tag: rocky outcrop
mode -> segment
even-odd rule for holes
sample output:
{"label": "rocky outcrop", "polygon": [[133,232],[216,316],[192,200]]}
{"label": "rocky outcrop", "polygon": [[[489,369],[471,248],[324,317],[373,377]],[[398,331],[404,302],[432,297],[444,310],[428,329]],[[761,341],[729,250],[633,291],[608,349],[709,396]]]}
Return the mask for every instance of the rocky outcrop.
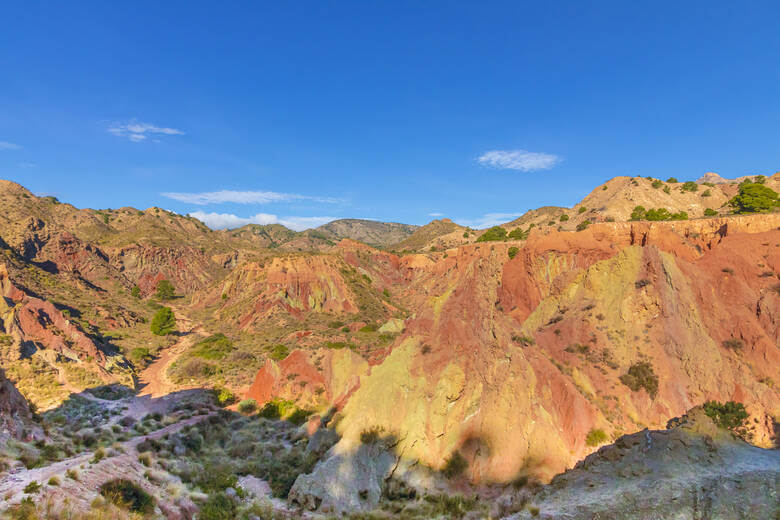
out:
{"label": "rocky outcrop", "polygon": [[0,367],[0,439],[4,435],[9,435],[18,438],[22,437],[22,433],[24,428],[24,422],[32,418],[31,416],[27,401],[20,394],[11,381],[6,378],[5,373]]}
{"label": "rocky outcrop", "polygon": [[555,477],[532,501],[533,514],[528,510],[509,517],[514,520],[534,518],[564,520],[589,520],[594,518],[637,519],[672,518],[683,520],[725,520],[774,518],[780,510],[780,501],[777,494],[780,483],[780,451],[755,448],[733,437],[727,431],[718,429],[701,409],[694,409],[678,425],[666,430],[655,431],[647,430],[621,437],[613,444],[603,447],[577,464],[573,469]]}

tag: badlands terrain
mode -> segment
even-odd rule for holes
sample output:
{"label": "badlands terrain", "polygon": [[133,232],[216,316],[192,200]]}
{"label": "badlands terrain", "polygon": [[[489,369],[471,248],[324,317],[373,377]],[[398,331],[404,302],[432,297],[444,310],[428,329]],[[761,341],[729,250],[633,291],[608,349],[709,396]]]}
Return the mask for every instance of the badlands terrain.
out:
{"label": "badlands terrain", "polygon": [[598,186],[573,208],[545,206],[495,228],[477,231],[444,219],[420,226],[346,219],[298,233],[277,224],[213,231],[196,219],[157,208],[79,209],[52,197],[39,197],[14,182],[0,181],[0,513],[5,518],[69,518],[268,519],[313,518],[780,519],[780,210],[780,174],[728,180],[710,172],[696,181],[620,176]]}

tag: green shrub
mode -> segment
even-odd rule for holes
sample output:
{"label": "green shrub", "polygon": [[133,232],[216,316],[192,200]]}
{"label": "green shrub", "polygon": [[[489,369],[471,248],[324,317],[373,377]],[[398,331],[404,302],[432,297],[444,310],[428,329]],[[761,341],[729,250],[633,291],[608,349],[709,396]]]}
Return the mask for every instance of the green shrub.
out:
{"label": "green shrub", "polygon": [[741,339],[733,337],[729,339],[722,342],[723,347],[733,350],[742,350],[744,346],[744,343]]}
{"label": "green shrub", "polygon": [[201,340],[195,344],[191,352],[192,355],[201,358],[211,360],[222,360],[235,349],[231,340],[227,338],[224,334],[218,333]]}
{"label": "green shrub", "polygon": [[586,229],[592,223],[588,220],[584,220],[577,225],[576,228],[577,231],[582,231]]}
{"label": "green shrub", "polygon": [[210,495],[201,509],[198,516],[199,520],[233,520],[238,518],[238,510],[236,502],[224,492],[213,494]]}
{"label": "green shrub", "polygon": [[669,183],[677,183],[679,182],[677,178],[673,177],[669,177],[666,182]]}
{"label": "green shrub", "polygon": [[280,361],[284,359],[289,355],[289,351],[288,347],[282,344],[279,344],[272,347],[269,354],[270,358],[276,361]]}
{"label": "green shrub", "polygon": [[651,185],[654,189],[657,189],[663,186],[663,182],[657,179],[653,181]]}
{"label": "green shrub", "polygon": [[718,214],[719,213],[715,210],[711,208],[706,208],[704,211],[704,216],[717,216]]}
{"label": "green shrub", "polygon": [[150,514],[154,511],[155,503],[155,499],[137,484],[129,480],[123,479],[116,479],[105,483],[100,488],[100,493],[104,498],[118,507],[142,514]]}
{"label": "green shrub", "polygon": [[652,221],[659,221],[668,220],[671,216],[670,212],[665,208],[659,208],[655,209],[648,209],[645,215],[645,220]]}
{"label": "green shrub", "polygon": [[745,183],[739,185],[739,191],[738,195],[731,199],[729,203],[735,210],[738,214],[767,212],[780,205],[778,198],[778,193],[764,185],[756,183]]}
{"label": "green shrub", "polygon": [[578,214],[581,214],[587,211],[587,208],[584,206],[582,206],[578,208]]}
{"label": "green shrub", "polygon": [[135,298],[140,298],[140,288],[138,285],[134,285],[131,289],[131,296]]}
{"label": "green shrub", "polygon": [[483,233],[476,241],[479,242],[496,241],[505,240],[507,237],[507,231],[502,227],[498,226],[494,226]]}
{"label": "green shrub", "polygon": [[468,462],[460,453],[456,451],[447,460],[442,469],[442,473],[448,478],[454,478],[460,476],[468,467]]}
{"label": "green shrub", "polygon": [[246,399],[241,401],[238,405],[238,411],[243,414],[251,414],[257,410],[257,401],[253,399]]}
{"label": "green shrub", "polygon": [[468,238],[469,234],[468,231],[464,231],[462,237],[464,238]]}
{"label": "green shrub", "polygon": [[32,480],[25,486],[23,490],[25,494],[35,494],[39,493],[42,488],[42,485],[37,482],[36,480]]}
{"label": "green shrub", "polygon": [[509,258],[512,259],[518,254],[519,250],[519,248],[515,246],[513,246],[509,248],[507,253]]}
{"label": "green shrub", "polygon": [[723,403],[715,401],[708,401],[702,406],[705,412],[718,426],[732,431],[737,430],[743,427],[748,418],[748,414],[743,404],[738,402],[730,401]]}
{"label": "green shrub", "polygon": [[601,429],[591,429],[586,436],[586,444],[591,447],[594,447],[602,444],[608,440],[607,434]]}
{"label": "green shrub", "polygon": [[220,405],[225,406],[232,404],[236,401],[237,398],[235,394],[226,388],[216,387],[214,390],[217,400]]}
{"label": "green shrub", "polygon": [[173,333],[176,329],[176,318],[171,308],[167,307],[162,307],[155,313],[150,326],[152,333],[159,336],[164,336]]}
{"label": "green shrub", "polygon": [[562,214],[561,216],[560,214],[559,221],[561,222],[565,222],[569,220],[569,216],[566,214]]}
{"label": "green shrub", "polygon": [[380,426],[376,426],[366,429],[361,432],[360,437],[361,443],[367,445],[376,443],[380,438],[384,430]]}
{"label": "green shrub", "polygon": [[296,410],[286,418],[287,421],[297,426],[304,424],[308,419],[312,412],[307,411],[296,407]]}
{"label": "green shrub", "polygon": [[377,330],[377,326],[374,324],[367,324],[359,329],[361,333],[362,332],[367,333],[374,332]]}
{"label": "green shrub", "polygon": [[175,296],[175,291],[174,287],[169,280],[164,279],[157,283],[156,292],[156,296],[159,300],[164,301],[173,299]]}
{"label": "green shrub", "polygon": [[670,194],[670,188],[667,184],[663,189],[664,193],[669,194]]}
{"label": "green shrub", "polygon": [[530,233],[531,227],[527,230],[523,230],[521,227],[517,227],[510,232],[507,236],[511,239],[518,240],[523,240],[527,239],[527,238]]}
{"label": "green shrub", "polygon": [[620,376],[620,381],[627,386],[633,391],[638,391],[643,387],[654,400],[657,394],[659,383],[658,379],[654,372],[652,365],[648,362],[643,361],[632,365],[626,374]]}
{"label": "green shrub", "polygon": [[389,298],[391,297],[391,293],[390,293],[389,289],[385,288],[386,289],[383,289],[382,293],[384,297]]}
{"label": "green shrub", "polygon": [[148,347],[137,347],[130,351],[128,356],[134,364],[151,361],[153,358]]}
{"label": "green shrub", "polygon": [[53,486],[60,486],[61,484],[61,480],[59,476],[55,475],[48,480],[48,485]]}
{"label": "green shrub", "polygon": [[698,184],[692,181],[686,181],[681,187],[682,192],[683,191],[694,192],[698,191]]}
{"label": "green shrub", "polygon": [[712,195],[711,191],[710,189],[706,189],[703,193],[702,191],[701,197],[711,197]]}
{"label": "green shrub", "polygon": [[630,220],[635,221],[644,220],[645,218],[646,210],[642,205],[637,205],[633,210],[630,216]]}
{"label": "green shrub", "polygon": [[679,221],[688,220],[688,216],[687,212],[683,211],[679,211],[681,212],[671,214],[669,218],[671,220]]}

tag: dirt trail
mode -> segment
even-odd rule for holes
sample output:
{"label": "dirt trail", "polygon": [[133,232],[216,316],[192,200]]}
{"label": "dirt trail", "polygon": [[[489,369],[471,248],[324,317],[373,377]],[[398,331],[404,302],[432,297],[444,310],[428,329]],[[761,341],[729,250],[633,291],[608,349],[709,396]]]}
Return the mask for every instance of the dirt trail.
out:
{"label": "dirt trail", "polygon": [[168,369],[195,341],[208,334],[201,324],[197,324],[181,313],[180,309],[174,309],[179,330],[181,335],[179,340],[172,346],[162,351],[156,360],[142,371],[139,377],[139,385],[141,389],[139,396],[150,396],[155,399],[176,391],[189,388],[185,385],[179,385],[171,381],[166,374]]}

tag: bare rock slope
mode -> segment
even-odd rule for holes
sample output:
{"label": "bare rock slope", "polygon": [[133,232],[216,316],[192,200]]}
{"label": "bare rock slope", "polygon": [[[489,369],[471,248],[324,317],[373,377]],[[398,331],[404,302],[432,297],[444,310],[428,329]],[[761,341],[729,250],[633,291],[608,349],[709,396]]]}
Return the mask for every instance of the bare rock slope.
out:
{"label": "bare rock slope", "polygon": [[780,512],[780,450],[767,450],[748,445],[725,430],[718,429],[701,408],[695,408],[676,425],[666,430],[646,430],[624,436],[578,463],[575,468],[556,477],[534,498],[534,507],[508,518],[515,520],[534,518],[564,520],[588,520],[601,518],[619,520],[645,520],[665,518],[680,520],[699,520],[775,519]]}

